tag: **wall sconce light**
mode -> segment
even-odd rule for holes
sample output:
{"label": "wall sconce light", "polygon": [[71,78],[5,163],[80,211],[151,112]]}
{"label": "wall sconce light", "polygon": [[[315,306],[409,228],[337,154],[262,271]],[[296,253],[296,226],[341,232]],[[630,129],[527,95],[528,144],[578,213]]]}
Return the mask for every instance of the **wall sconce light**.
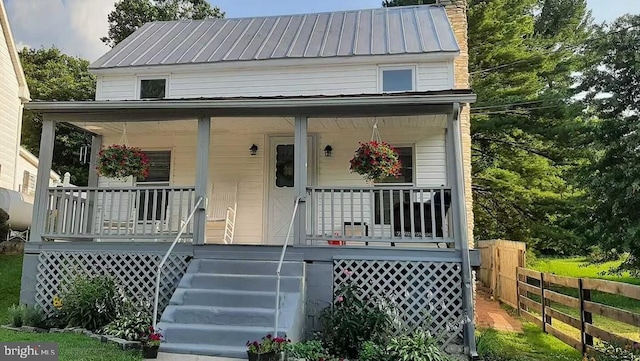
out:
{"label": "wall sconce light", "polygon": [[254,144],[250,147],[249,151],[250,149],[250,153],[253,157],[254,156],[256,155],[258,150],[258,146],[255,144]]}
{"label": "wall sconce light", "polygon": [[333,147],[332,149],[331,145],[327,145],[324,149],[325,156],[327,157],[331,157],[332,155]]}

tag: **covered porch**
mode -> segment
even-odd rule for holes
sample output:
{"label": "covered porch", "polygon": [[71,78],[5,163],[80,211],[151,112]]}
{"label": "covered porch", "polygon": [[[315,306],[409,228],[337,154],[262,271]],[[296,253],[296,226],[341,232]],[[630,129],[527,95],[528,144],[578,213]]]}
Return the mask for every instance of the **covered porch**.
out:
{"label": "covered porch", "polygon": [[[438,327],[445,331],[453,322],[462,326],[467,352],[475,352],[473,328],[472,265],[477,265],[477,254],[469,252],[468,226],[463,174],[460,108],[475,99],[469,91],[438,92],[359,96],[196,99],[183,100],[32,103],[30,109],[44,113],[39,172],[32,233],[26,252],[22,300],[46,304],[47,298],[40,294],[55,290],[59,265],[70,259],[103,272],[155,276],[159,259],[174,241],[179,243],[169,258],[170,265],[164,268],[160,310],[165,307],[192,259],[262,260],[279,261],[303,262],[307,315],[311,321],[319,313],[318,302],[332,302],[334,289],[342,282],[341,269],[357,269],[364,284],[371,284],[371,292],[395,292],[409,313],[427,307],[432,297],[420,294],[427,291],[452,304],[436,314]],[[40,182],[51,167],[55,122],[67,122],[93,132],[89,187],[49,188]],[[411,167],[403,175],[404,182],[371,184],[349,171],[349,160],[360,141],[368,141],[376,121],[383,140],[402,149]],[[126,127],[127,144],[154,153],[158,163],[169,162],[168,172],[152,173],[153,182],[107,179],[94,173],[98,149],[119,142]],[[226,233],[230,222],[233,229],[230,236]],[[130,277],[125,282],[140,282]],[[148,282],[138,289],[148,289]]]}

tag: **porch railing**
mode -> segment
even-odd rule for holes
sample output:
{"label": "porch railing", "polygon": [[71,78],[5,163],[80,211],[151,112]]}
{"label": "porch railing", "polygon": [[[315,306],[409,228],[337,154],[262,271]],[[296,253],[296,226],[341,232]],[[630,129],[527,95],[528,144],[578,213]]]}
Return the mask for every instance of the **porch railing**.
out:
{"label": "porch railing", "polygon": [[412,187],[382,186],[380,187],[311,187],[307,189],[307,239],[313,243],[334,245],[382,243],[394,245],[398,243],[443,243],[454,244],[452,212],[449,211],[451,203],[451,189],[443,187]]}
{"label": "porch railing", "polygon": [[[187,220],[188,215],[195,203],[195,187],[136,187],[114,188],[86,187],[53,187],[48,189],[48,205],[43,234],[44,239],[80,239],[84,238],[99,239],[142,239],[169,240],[174,238]],[[188,220],[183,237],[192,238],[194,225],[192,220]]]}

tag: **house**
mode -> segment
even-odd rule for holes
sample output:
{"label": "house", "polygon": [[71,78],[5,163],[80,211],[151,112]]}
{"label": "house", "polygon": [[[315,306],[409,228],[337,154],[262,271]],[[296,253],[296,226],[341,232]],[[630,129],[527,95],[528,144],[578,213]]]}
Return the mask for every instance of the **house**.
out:
{"label": "house", "polygon": [[[0,1],[0,207],[10,214],[9,225],[12,230],[17,232],[9,235],[24,238],[31,224],[32,207],[39,159],[20,145],[23,105],[30,100],[30,96],[26,81],[16,47],[14,43],[6,12],[2,1]],[[60,176],[51,170],[47,186],[52,186],[60,182]]]}
{"label": "house", "polygon": [[[356,280],[367,294],[392,297],[408,326],[426,324],[447,344],[461,344],[468,355],[475,355],[472,270],[480,261],[473,248],[470,178],[469,104],[476,100],[468,82],[465,1],[450,0],[434,5],[253,18],[148,23],[91,65],[91,71],[98,77],[95,102],[31,102],[28,109],[44,113],[42,144],[34,217],[36,225],[25,252],[21,301],[49,309],[59,286],[75,271],[110,273],[139,297],[153,295],[166,341],[160,348],[166,352],[243,356],[245,342],[276,331],[297,340],[318,327],[318,313],[333,301],[338,285]],[[89,187],[47,189],[44,175],[49,173],[56,122],[67,122],[93,133]],[[397,147],[403,165],[401,177],[371,183],[350,172],[349,162],[359,143],[379,137]],[[141,148],[151,160],[150,173],[145,179],[111,179],[95,173],[99,149],[122,143]]]}
{"label": "house", "polygon": [[30,100],[30,96],[26,81],[11,31],[3,2],[0,2],[0,80],[0,128],[0,188],[12,190],[18,190],[19,183],[17,165],[20,161],[20,140],[23,105]]}

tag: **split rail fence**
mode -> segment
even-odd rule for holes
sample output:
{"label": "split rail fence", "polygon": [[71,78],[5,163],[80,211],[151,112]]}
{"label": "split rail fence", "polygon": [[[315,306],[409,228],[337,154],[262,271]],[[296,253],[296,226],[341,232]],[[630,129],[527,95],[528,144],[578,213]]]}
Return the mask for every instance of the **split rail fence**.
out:
{"label": "split rail fence", "polygon": [[[599,315],[620,322],[636,326],[640,325],[640,314],[592,301],[592,293],[595,291],[623,296],[631,299],[640,300],[640,286],[603,280],[564,277],[517,267],[518,312],[524,318],[540,326],[544,332],[552,335],[584,354],[594,351],[594,339],[603,341],[617,346],[636,345],[637,342],[594,325],[593,315]],[[578,330],[580,339],[561,331],[553,321],[559,321]],[[579,317],[567,314],[567,308],[578,311]],[[577,289],[578,297],[570,296],[564,293],[575,294]],[[556,304],[564,306],[563,313]]]}

